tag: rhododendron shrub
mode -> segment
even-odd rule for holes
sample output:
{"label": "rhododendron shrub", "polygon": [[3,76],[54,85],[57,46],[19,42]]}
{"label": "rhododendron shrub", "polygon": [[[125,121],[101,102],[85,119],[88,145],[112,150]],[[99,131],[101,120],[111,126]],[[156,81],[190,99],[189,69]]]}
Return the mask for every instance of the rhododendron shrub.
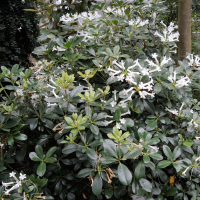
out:
{"label": "rhododendron shrub", "polygon": [[[33,52],[41,57],[31,68],[24,71],[15,64],[10,72],[7,68],[2,67],[1,82],[8,82],[7,86],[1,89],[2,95],[0,124],[1,134],[1,163],[2,195],[8,199],[13,197],[18,191],[21,198],[25,193],[29,198],[34,193],[41,198],[52,199],[130,199],[132,195],[143,196],[147,199],[198,199],[200,189],[198,185],[199,181],[200,152],[199,131],[200,118],[199,113],[199,102],[193,98],[193,87],[198,88],[197,82],[200,75],[198,68],[200,57],[189,53],[184,61],[176,61],[177,42],[179,37],[176,24],[172,23],[168,26],[159,21],[160,12],[166,10],[165,1],[116,1],[111,4],[104,4],[94,5],[95,10],[74,15],[68,14],[60,18],[60,25],[64,32],[54,32],[50,35],[46,35],[42,32],[45,41]],[[21,172],[20,177],[27,178],[23,175],[25,172],[30,184],[24,181],[5,183],[12,170]],[[36,179],[43,180],[44,184],[31,185]],[[9,185],[10,189],[5,188]]]}

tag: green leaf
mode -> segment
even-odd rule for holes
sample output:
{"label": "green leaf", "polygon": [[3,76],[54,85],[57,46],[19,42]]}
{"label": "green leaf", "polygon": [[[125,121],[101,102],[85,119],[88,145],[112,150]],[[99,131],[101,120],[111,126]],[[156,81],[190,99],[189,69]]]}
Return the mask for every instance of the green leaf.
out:
{"label": "green leaf", "polygon": [[41,162],[37,169],[37,175],[39,176],[43,176],[45,174],[46,170],[46,165],[43,161],[42,164]]}
{"label": "green leaf", "polygon": [[86,152],[87,154],[90,159],[96,161],[98,160],[98,155],[97,154],[93,149],[89,148],[86,150]]}
{"label": "green leaf", "polygon": [[105,192],[105,196],[108,200],[109,199],[113,196],[113,189],[109,189],[105,190],[104,194]]}
{"label": "green leaf", "polygon": [[90,168],[87,168],[80,170],[77,175],[77,178],[84,178],[90,175],[92,169]]}
{"label": "green leaf", "polygon": [[141,149],[139,148],[135,148],[134,150],[130,152],[127,156],[124,156],[125,159],[132,159],[139,156],[140,154],[141,156]]}
{"label": "green leaf", "polygon": [[163,156],[157,153],[152,153],[154,154],[149,154],[150,157],[156,160],[162,160],[163,158]]}
{"label": "green leaf", "polygon": [[63,43],[63,46],[67,48],[70,48],[71,46],[71,42],[66,42],[68,43]]}
{"label": "green leaf", "polygon": [[162,85],[158,83],[154,86],[154,91],[157,95],[162,89]]}
{"label": "green leaf", "polygon": [[160,161],[157,166],[159,168],[164,168],[170,165],[171,163],[171,161],[163,160],[164,161]]}
{"label": "green leaf", "polygon": [[84,38],[84,36],[80,36],[75,39],[71,40],[71,46],[75,46],[79,44],[81,41],[82,43],[82,41]]}
{"label": "green leaf", "polygon": [[112,156],[116,158],[118,158],[116,146],[114,142],[108,139],[106,139],[105,141],[104,139],[103,146],[108,155]]}
{"label": "green leaf", "polygon": [[9,143],[7,144],[13,147],[14,143],[14,141],[13,136],[10,136],[7,141]]}
{"label": "green leaf", "polygon": [[42,159],[43,157],[43,150],[41,146],[40,145],[36,145],[35,149],[36,153],[38,156],[38,157]]}
{"label": "green leaf", "polygon": [[27,135],[23,134],[19,133],[21,134],[14,135],[14,139],[22,141],[27,140]]}
{"label": "green leaf", "polygon": [[175,160],[181,155],[182,151],[181,147],[180,146],[176,146],[176,147],[173,152],[173,160]]}
{"label": "green leaf", "polygon": [[177,190],[176,189],[175,187],[171,187],[171,188],[166,191],[165,190],[165,195],[168,196],[174,196],[175,195]]}
{"label": "green leaf", "polygon": [[163,145],[163,151],[166,156],[171,160],[173,160],[173,154],[170,149],[167,145]]}
{"label": "green leaf", "polygon": [[91,126],[90,124],[90,130],[96,135],[100,134],[99,133],[99,128],[96,126],[92,124]]}
{"label": "green leaf", "polygon": [[92,187],[92,191],[96,196],[100,195],[102,190],[102,184],[103,186],[102,181],[102,180],[98,172],[94,179]]}
{"label": "green leaf", "polygon": [[139,180],[139,182],[142,187],[145,191],[150,192],[152,191],[152,184],[147,180],[143,178]]}
{"label": "green leaf", "polygon": [[144,122],[147,124],[146,129],[149,131],[154,130],[157,126],[157,120],[153,119],[148,119]]}
{"label": "green leaf", "polygon": [[[112,20],[112,23],[116,25],[118,25],[118,20]],[[115,56],[118,52],[117,50],[115,54],[115,50],[114,49],[114,54]]]}
{"label": "green leaf", "polygon": [[143,158],[144,163],[148,163],[150,161],[150,157],[148,155],[144,155]]}
{"label": "green leaf", "polygon": [[36,47],[32,53],[38,55],[44,55],[46,50],[47,50],[47,46],[45,45],[37,47]]}
{"label": "green leaf", "polygon": [[[120,47],[118,45],[114,47],[113,51],[114,55],[117,55],[119,53]],[[115,23],[113,21],[115,21],[118,25],[118,21],[117,20],[112,20],[113,23]]]}
{"label": "green leaf", "polygon": [[85,49],[87,50],[85,51],[88,51],[91,55],[95,56],[96,55],[94,49],[90,47]]}
{"label": "green leaf", "polygon": [[47,157],[49,158],[45,158],[45,162],[48,163],[52,163],[56,161],[57,159],[54,157]]}
{"label": "green leaf", "polygon": [[16,157],[17,162],[20,163],[23,161],[26,154],[27,153],[26,148],[19,148],[21,149],[17,152]]}
{"label": "green leaf", "polygon": [[31,152],[29,155],[30,159],[34,161],[41,161],[41,159],[39,158],[35,152]]}
{"label": "green leaf", "polygon": [[154,104],[150,102],[147,100],[143,100],[143,103],[145,108],[149,113],[154,114],[155,114],[155,108]]}
{"label": "green leaf", "polygon": [[73,123],[73,120],[69,117],[64,117],[65,121],[70,125],[74,124]]}
{"label": "green leaf", "polygon": [[138,181],[139,180],[144,177],[146,176],[145,172],[146,174],[145,166],[143,162],[144,161],[140,161],[136,167],[135,170],[135,177]]}
{"label": "green leaf", "polygon": [[67,155],[76,151],[79,149],[77,145],[71,143],[67,144],[63,149],[62,152],[63,153]]}
{"label": "green leaf", "polygon": [[184,144],[183,145],[190,147],[192,146],[192,142],[186,141],[182,143]]}
{"label": "green leaf", "polygon": [[123,185],[129,185],[131,183],[132,179],[132,175],[128,168],[123,164],[121,162],[118,166],[118,170],[117,168],[119,180]]}
{"label": "green leaf", "polygon": [[113,116],[114,120],[119,121],[121,117],[121,113],[120,109],[118,109],[114,112]]}
{"label": "green leaf", "polygon": [[49,157],[56,151],[57,147],[51,147],[46,154],[46,156],[44,157],[48,158]]}
{"label": "green leaf", "polygon": [[103,164],[110,164],[118,161],[118,160],[112,157],[108,156],[105,156],[100,158],[100,162]]}

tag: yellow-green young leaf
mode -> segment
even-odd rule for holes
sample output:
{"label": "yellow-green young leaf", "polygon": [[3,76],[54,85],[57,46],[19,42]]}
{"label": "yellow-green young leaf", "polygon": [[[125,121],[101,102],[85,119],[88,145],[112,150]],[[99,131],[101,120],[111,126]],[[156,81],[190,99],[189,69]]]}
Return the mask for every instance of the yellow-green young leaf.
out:
{"label": "yellow-green young leaf", "polygon": [[77,73],[82,77],[85,78],[85,76],[80,72]]}
{"label": "yellow-green young leaf", "polygon": [[76,134],[78,132],[77,129],[73,129],[72,128],[71,133]]}
{"label": "yellow-green young leaf", "polygon": [[107,136],[111,139],[115,140],[116,139],[114,135],[112,134],[107,134]]}
{"label": "yellow-green young leaf", "polygon": [[98,90],[102,93],[104,93],[102,89],[98,88]]}
{"label": "yellow-green young leaf", "polygon": [[72,116],[75,121],[77,118],[77,113],[73,113]]}
{"label": "yellow-green young leaf", "polygon": [[92,90],[89,94],[89,99],[92,100],[94,99],[95,92],[93,91]]}
{"label": "yellow-green young leaf", "polygon": [[80,121],[81,125],[82,124],[86,123],[89,116],[90,115],[87,115],[83,117]]}
{"label": "yellow-green young leaf", "polygon": [[85,94],[85,98],[88,100],[90,97],[90,95],[88,91],[86,91]]}
{"label": "yellow-green young leaf", "polygon": [[65,121],[69,124],[72,125],[73,124],[73,120],[69,117],[64,117]]}
{"label": "yellow-green young leaf", "polygon": [[78,129],[81,130],[85,130],[85,127],[83,126],[79,126]]}
{"label": "yellow-green young leaf", "polygon": [[[113,134],[115,137],[119,136],[119,129],[118,131],[117,127],[113,127]],[[120,134],[120,136],[121,136],[121,135]]]}
{"label": "yellow-green young leaf", "polygon": [[99,92],[94,98],[93,100],[95,100],[100,94]]}
{"label": "yellow-green young leaf", "polygon": [[85,71],[85,74],[88,75],[90,74],[90,70],[89,69]]}
{"label": "yellow-green young leaf", "polygon": [[82,94],[78,93],[79,97],[81,97],[81,99],[87,100],[86,99]]}
{"label": "yellow-green young leaf", "polygon": [[121,140],[127,139],[126,138],[130,135],[129,132],[126,132],[122,135]]}
{"label": "yellow-green young leaf", "polygon": [[122,145],[127,144],[130,142],[127,140],[124,141],[120,144],[124,144]]}

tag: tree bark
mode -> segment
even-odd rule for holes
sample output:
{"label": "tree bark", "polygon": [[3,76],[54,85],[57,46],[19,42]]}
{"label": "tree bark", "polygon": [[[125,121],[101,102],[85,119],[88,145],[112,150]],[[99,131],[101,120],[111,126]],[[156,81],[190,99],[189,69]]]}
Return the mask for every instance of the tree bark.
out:
{"label": "tree bark", "polygon": [[192,4],[192,0],[179,0],[178,13],[178,29],[180,36],[179,35],[178,52],[178,60],[183,60],[186,56],[186,52],[192,53],[191,52],[191,14]]}

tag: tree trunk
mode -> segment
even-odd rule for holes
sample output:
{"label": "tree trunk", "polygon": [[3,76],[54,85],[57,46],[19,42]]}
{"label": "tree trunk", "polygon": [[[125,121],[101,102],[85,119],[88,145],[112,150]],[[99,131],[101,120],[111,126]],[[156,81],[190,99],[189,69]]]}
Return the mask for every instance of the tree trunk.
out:
{"label": "tree trunk", "polygon": [[178,48],[178,60],[183,60],[186,56],[186,52],[192,53],[191,52],[191,16],[192,0],[179,0],[178,13],[178,30],[180,35],[179,39]]}

